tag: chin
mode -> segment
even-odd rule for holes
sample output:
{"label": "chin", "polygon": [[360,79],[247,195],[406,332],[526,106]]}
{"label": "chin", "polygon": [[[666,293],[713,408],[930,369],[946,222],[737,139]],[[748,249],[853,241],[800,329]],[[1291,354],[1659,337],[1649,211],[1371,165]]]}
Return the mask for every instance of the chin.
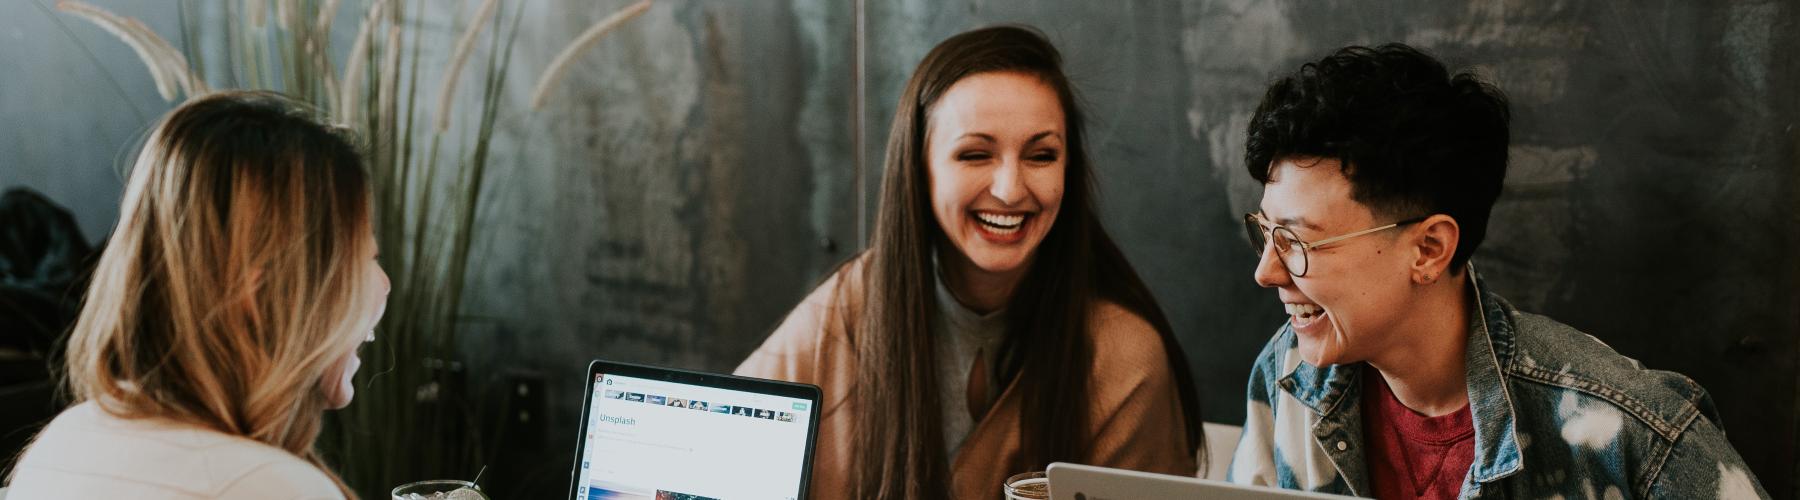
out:
{"label": "chin", "polygon": [[978,268],[987,273],[1000,274],[1008,274],[1016,272],[1020,270],[1024,267],[1024,262],[1020,259],[1009,259],[1005,260],[999,260],[985,261],[977,260],[976,264]]}
{"label": "chin", "polygon": [[991,273],[1011,273],[1022,269],[1029,264],[1031,255],[1030,251],[1024,251],[1016,249],[978,249],[969,255],[969,259],[975,266],[983,271]]}
{"label": "chin", "polygon": [[1322,341],[1308,339],[1304,337],[1299,337],[1297,350],[1302,360],[1315,367],[1325,367],[1344,363],[1344,358],[1341,351],[1333,346],[1328,346]]}
{"label": "chin", "polygon": [[347,383],[334,390],[328,391],[324,394],[325,408],[329,410],[338,410],[347,407],[354,398],[354,388]]}

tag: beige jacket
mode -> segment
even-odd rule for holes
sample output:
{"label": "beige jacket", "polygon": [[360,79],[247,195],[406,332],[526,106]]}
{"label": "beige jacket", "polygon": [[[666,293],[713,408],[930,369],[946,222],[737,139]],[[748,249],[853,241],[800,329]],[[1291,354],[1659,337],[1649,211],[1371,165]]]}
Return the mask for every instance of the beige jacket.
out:
{"label": "beige jacket", "polygon": [[[1087,464],[1188,476],[1195,474],[1196,457],[1189,453],[1178,395],[1158,333],[1142,318],[1113,303],[1098,304],[1091,328],[1096,344],[1089,412],[1091,453],[1083,462]],[[815,499],[847,498],[850,488],[855,402],[849,397],[863,381],[855,380],[855,353],[848,342],[845,323],[854,321],[862,295],[859,260],[821,285],[798,305],[768,339],[736,369],[738,375],[784,380],[819,385],[823,394],[818,440],[812,469],[811,492]],[[1020,379],[1008,385],[985,416],[979,417],[951,464],[953,495],[964,500],[1001,498],[1001,481],[1017,472],[1006,467],[1020,451]],[[834,303],[832,292],[840,277],[851,279],[845,290],[846,304]],[[848,307],[849,314],[831,314],[837,307]]]}

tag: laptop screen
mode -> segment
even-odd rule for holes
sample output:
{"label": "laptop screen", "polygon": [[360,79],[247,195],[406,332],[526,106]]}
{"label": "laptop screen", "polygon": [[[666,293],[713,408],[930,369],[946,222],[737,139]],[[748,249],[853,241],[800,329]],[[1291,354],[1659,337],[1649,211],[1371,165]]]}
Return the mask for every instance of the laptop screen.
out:
{"label": "laptop screen", "polygon": [[578,500],[629,499],[660,500],[754,499],[793,500],[800,497],[806,473],[812,401],[804,399],[601,372],[594,375],[585,428],[575,491]]}

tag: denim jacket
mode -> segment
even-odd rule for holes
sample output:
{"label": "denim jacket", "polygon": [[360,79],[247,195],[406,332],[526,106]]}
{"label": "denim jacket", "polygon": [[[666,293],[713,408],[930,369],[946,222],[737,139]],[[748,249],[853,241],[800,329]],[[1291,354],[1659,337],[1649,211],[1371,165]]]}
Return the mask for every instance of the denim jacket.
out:
{"label": "denim jacket", "polygon": [[[1459,498],[1557,498],[1610,499],[1637,498],[1769,498],[1727,440],[1708,394],[1691,379],[1673,372],[1649,370],[1588,335],[1543,316],[1519,312],[1496,294],[1486,293],[1470,265],[1470,288],[1475,300],[1466,350],[1467,389],[1474,430],[1474,459],[1462,483]],[[1365,462],[1360,388],[1365,364],[1316,367],[1301,361],[1293,328],[1284,323],[1257,358],[1249,380],[1246,422],[1227,477],[1233,482],[1351,495],[1372,496]]]}

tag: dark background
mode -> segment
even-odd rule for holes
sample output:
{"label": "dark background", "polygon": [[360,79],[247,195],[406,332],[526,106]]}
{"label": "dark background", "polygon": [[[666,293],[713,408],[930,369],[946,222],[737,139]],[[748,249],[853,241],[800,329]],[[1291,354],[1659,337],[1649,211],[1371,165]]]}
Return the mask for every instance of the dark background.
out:
{"label": "dark background", "polygon": [[[542,405],[535,415],[484,415],[511,423],[488,481],[505,498],[555,497],[566,488],[585,362],[593,357],[730,371],[827,269],[860,248],[871,213],[888,123],[905,78],[931,45],[956,32],[992,23],[1021,22],[1041,27],[1059,45],[1094,120],[1090,134],[1102,186],[1104,219],[1167,310],[1200,379],[1207,421],[1241,424],[1243,386],[1251,359],[1283,317],[1272,292],[1257,289],[1237,217],[1256,204],[1260,189],[1241,168],[1243,127],[1269,79],[1345,44],[1402,41],[1427,49],[1455,68],[1474,68],[1510,94],[1515,114],[1512,168],[1477,265],[1496,290],[1523,308],[1567,322],[1654,368],[1686,373],[1711,391],[1734,444],[1772,495],[1796,498],[1800,433],[1800,294],[1800,148],[1795,124],[1800,108],[1800,5],[1777,1],[1142,1],[1126,2],[730,1],[663,1],[585,56],[544,112],[503,114],[496,147],[498,176],[484,208],[463,339],[469,378],[489,412]],[[66,18],[67,30],[45,15],[47,0],[0,4],[0,187],[31,186],[72,209],[91,241],[101,240],[116,219],[121,167],[151,119],[167,109],[129,49],[88,24]],[[530,82],[566,40],[625,1],[546,0],[527,4],[515,79]],[[96,2],[174,34],[177,14],[163,3]],[[522,111],[529,85],[516,84],[506,99]],[[440,19],[424,26],[447,36],[450,24]],[[519,383],[544,389],[519,395]]]}

